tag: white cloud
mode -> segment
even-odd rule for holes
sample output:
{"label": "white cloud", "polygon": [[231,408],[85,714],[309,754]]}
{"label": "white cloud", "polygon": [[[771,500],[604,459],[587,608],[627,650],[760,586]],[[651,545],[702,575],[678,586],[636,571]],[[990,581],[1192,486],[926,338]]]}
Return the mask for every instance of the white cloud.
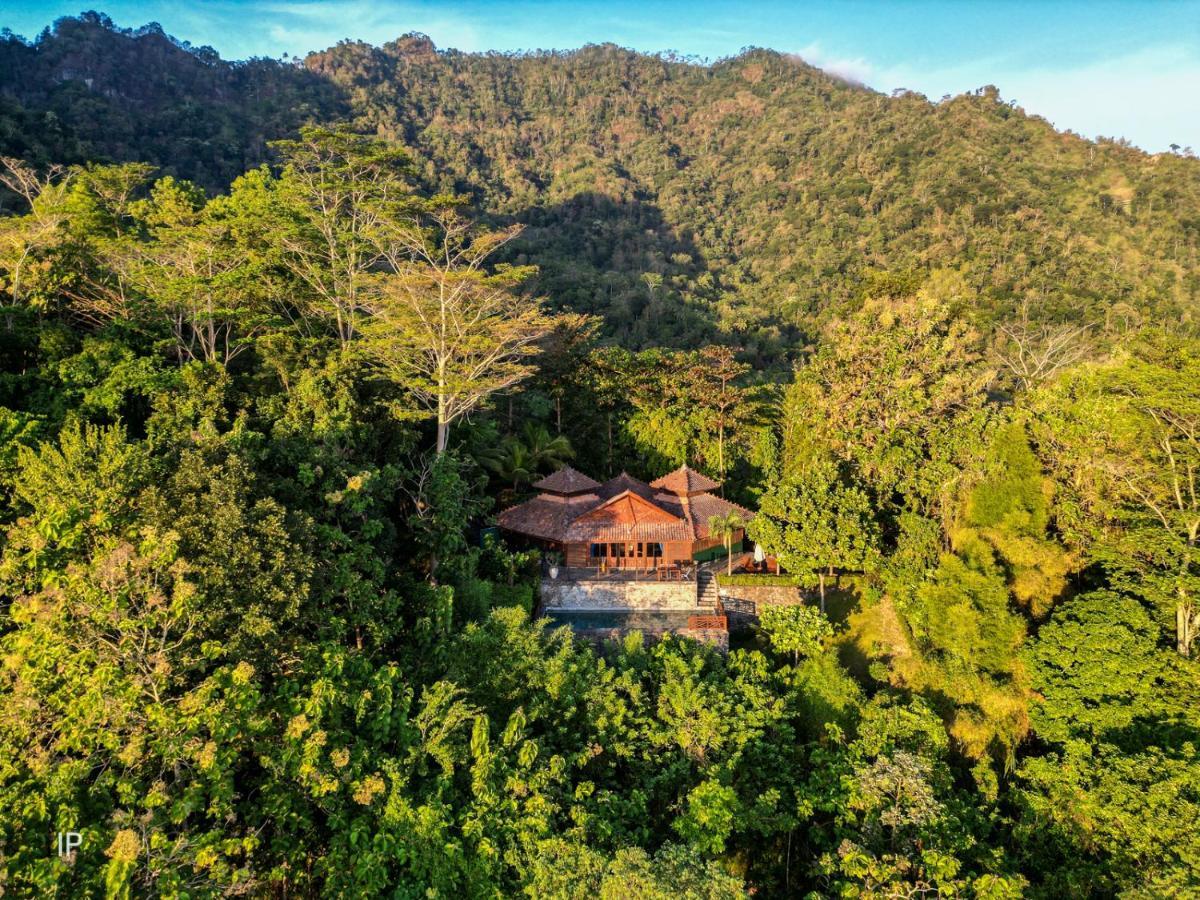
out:
{"label": "white cloud", "polygon": [[256,4],[258,12],[270,23],[268,32],[273,40],[280,43],[280,49],[299,55],[327,47],[344,37],[379,45],[413,31],[429,34],[439,48],[452,47],[468,51],[487,49],[478,29],[464,17],[453,15],[430,16],[429,11],[413,6],[355,0],[334,3],[321,0],[266,0]]}
{"label": "white cloud", "polygon": [[813,42],[795,53],[806,62],[830,74],[849,82],[857,84],[870,84],[876,69],[863,57],[846,57],[830,54],[823,49],[819,42]]}
{"label": "white cloud", "polygon": [[1008,56],[997,55],[952,65],[920,66],[908,62],[882,67],[862,57],[834,55],[815,42],[797,52],[801,58],[831,74],[885,92],[900,88],[918,91],[933,100],[970,91],[992,83],[1006,100],[1014,100],[1028,113],[1044,117],[1060,130],[1072,130],[1086,137],[1124,137],[1149,152],[1166,151],[1171,143],[1200,149],[1200,48],[1180,44],[1149,47],[1104,60],[1072,65],[1021,66]]}

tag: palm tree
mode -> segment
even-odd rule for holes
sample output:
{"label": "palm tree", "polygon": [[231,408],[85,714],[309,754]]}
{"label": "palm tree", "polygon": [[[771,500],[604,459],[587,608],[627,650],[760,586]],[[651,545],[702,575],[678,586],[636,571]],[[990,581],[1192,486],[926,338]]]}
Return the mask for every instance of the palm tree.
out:
{"label": "palm tree", "polygon": [[746,523],[737,512],[732,510],[724,514],[711,516],[708,521],[710,533],[721,538],[725,546],[727,554],[727,573],[732,575],[732,542],[734,534],[745,527]]}
{"label": "palm tree", "polygon": [[495,450],[482,456],[480,462],[490,470],[515,493],[522,486],[534,481],[540,474],[557,468],[574,454],[568,440],[562,436],[552,436],[543,425],[527,423],[520,436],[511,435],[504,439]]}
{"label": "palm tree", "polygon": [[551,471],[561,466],[575,454],[568,439],[562,435],[551,435],[544,425],[527,422],[522,431],[521,440],[527,452],[532,471]]}

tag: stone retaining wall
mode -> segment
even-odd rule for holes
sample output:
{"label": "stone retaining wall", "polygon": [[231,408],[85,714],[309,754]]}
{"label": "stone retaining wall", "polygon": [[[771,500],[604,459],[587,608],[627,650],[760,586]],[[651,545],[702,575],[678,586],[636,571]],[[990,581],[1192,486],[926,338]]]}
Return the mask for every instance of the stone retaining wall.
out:
{"label": "stone retaining wall", "polygon": [[694,609],[697,605],[697,585],[693,582],[614,581],[562,581],[543,579],[541,585],[541,605],[547,609]]}
{"label": "stone retaining wall", "polygon": [[719,594],[726,614],[729,618],[731,626],[751,624],[756,622],[762,608],[769,606],[788,606],[801,605],[804,601],[804,594],[799,587],[772,585],[755,586],[743,585],[719,586]]}

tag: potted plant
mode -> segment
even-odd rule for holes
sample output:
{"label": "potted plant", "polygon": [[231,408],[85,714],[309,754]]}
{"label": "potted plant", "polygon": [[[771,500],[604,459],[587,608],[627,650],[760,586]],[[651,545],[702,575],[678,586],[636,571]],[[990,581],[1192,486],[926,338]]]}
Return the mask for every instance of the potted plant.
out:
{"label": "potted plant", "polygon": [[550,551],[546,553],[545,558],[548,565],[548,573],[551,579],[557,579],[559,572],[559,566],[561,562],[561,555],[556,551]]}

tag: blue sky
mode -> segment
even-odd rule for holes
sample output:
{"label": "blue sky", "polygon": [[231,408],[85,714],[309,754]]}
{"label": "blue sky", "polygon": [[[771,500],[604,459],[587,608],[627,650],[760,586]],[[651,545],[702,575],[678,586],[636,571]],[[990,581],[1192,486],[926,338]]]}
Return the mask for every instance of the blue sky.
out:
{"label": "blue sky", "polygon": [[[545,0],[354,0],[338,3],[315,0],[193,0],[187,3],[158,0],[96,0],[96,5],[124,27],[157,20],[169,33],[198,45],[211,44],[225,57],[300,55],[350,37],[380,44],[408,31],[426,32],[439,47],[470,51],[566,48],[607,41],[646,51],[671,50],[710,59],[735,54],[745,46],[762,46],[797,54],[816,65],[886,92],[903,86],[934,99],[995,83],[1004,97],[1064,128],[1089,136],[1124,137],[1150,151],[1165,150],[1172,143],[1200,149],[1200,0],[1027,0],[875,2],[715,2],[711,0],[620,0],[568,3]],[[31,38],[58,16],[79,13],[81,1],[9,0],[0,11],[0,25]]]}

